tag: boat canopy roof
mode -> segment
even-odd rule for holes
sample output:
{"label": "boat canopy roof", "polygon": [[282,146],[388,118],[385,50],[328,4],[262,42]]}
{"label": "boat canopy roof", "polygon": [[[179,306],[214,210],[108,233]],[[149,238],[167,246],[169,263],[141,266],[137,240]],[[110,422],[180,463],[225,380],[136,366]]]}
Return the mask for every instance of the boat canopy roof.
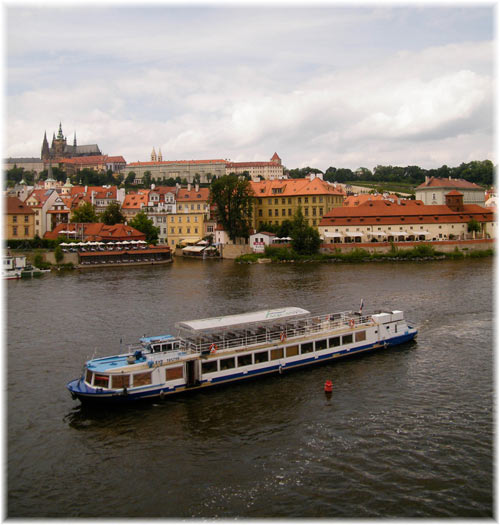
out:
{"label": "boat canopy roof", "polygon": [[251,327],[251,325],[282,321],[305,316],[310,315],[310,312],[304,309],[296,307],[284,307],[286,308],[262,310],[254,312],[217,317],[181,322],[176,323],[176,329],[183,329],[198,332],[204,331],[223,330],[230,328],[241,327]]}

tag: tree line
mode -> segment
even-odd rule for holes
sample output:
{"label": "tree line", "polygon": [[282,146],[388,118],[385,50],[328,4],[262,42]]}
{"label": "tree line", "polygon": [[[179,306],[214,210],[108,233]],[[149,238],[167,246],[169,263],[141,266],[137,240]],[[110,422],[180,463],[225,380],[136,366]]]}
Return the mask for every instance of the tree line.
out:
{"label": "tree line", "polygon": [[468,163],[462,163],[456,167],[449,167],[445,165],[435,169],[425,169],[418,166],[389,166],[378,165],[372,170],[362,167],[354,171],[348,168],[329,167],[324,173],[319,169],[308,167],[289,170],[289,177],[294,178],[302,178],[311,173],[323,173],[324,179],[329,182],[337,182],[341,183],[361,181],[372,182],[401,182],[416,186],[424,182],[426,177],[448,178],[463,179],[484,186],[490,186],[494,183],[495,167],[489,159],[482,161],[472,161]]}

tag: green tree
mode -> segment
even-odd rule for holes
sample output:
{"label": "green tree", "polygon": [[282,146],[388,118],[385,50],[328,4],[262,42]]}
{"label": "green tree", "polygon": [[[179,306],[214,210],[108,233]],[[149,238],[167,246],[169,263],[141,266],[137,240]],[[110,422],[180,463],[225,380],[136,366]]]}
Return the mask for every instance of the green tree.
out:
{"label": "green tree", "polygon": [[279,226],[269,222],[263,222],[259,228],[259,232],[265,232],[274,233],[276,234],[279,228]]}
{"label": "green tree", "polygon": [[130,171],[127,175],[125,179],[125,185],[131,185],[133,184],[136,177],[136,173],[132,171]]}
{"label": "green tree", "polygon": [[216,207],[216,211],[218,219],[233,242],[239,237],[248,237],[250,230],[252,214],[253,192],[250,184],[248,180],[242,179],[235,175],[226,175],[214,180],[211,185],[211,201]]}
{"label": "green tree", "polygon": [[152,220],[148,219],[147,215],[143,212],[139,212],[129,223],[130,226],[138,230],[146,235],[146,242],[152,244],[156,244],[158,240],[159,228],[154,226]]}
{"label": "green tree", "polygon": [[467,224],[467,228],[468,232],[480,232],[481,230],[481,226],[479,222],[475,219],[471,219]]}
{"label": "green tree", "polygon": [[106,208],[104,212],[101,214],[100,219],[104,224],[109,225],[113,225],[119,223],[125,223],[125,218],[121,211],[120,203],[116,202],[111,202]]}
{"label": "green tree", "polygon": [[64,254],[60,245],[57,245],[57,246],[54,251],[55,260],[58,264],[62,262],[64,258]]}
{"label": "green tree", "polygon": [[89,202],[85,202],[83,205],[79,206],[74,210],[71,218],[71,222],[78,223],[93,223],[98,222],[98,218],[95,210],[95,206]]}
{"label": "green tree", "polygon": [[151,171],[147,170],[144,172],[143,179],[143,184],[145,188],[149,188],[151,186],[152,180],[152,176]]}
{"label": "green tree", "polygon": [[321,242],[318,230],[308,225],[307,221],[304,216],[300,207],[299,206],[293,218],[291,235],[292,239],[292,248],[299,254],[309,255],[318,253]]}
{"label": "green tree", "polygon": [[279,226],[279,227],[276,233],[280,237],[291,237],[292,233],[293,226],[293,222],[287,219],[285,219]]}

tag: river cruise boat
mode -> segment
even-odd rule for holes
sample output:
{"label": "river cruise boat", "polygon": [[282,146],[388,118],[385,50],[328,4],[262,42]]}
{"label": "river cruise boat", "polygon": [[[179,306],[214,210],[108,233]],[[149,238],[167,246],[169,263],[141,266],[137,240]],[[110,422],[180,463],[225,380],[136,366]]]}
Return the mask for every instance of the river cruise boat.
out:
{"label": "river cruise boat", "polygon": [[127,401],[157,398],[273,373],[278,373],[355,354],[389,347],[413,340],[417,334],[417,329],[405,320],[402,311],[379,312],[367,315],[351,311],[314,315],[299,307],[280,308],[176,323],[177,336],[167,335],[141,338],[138,345],[130,346],[127,353],[89,360],[85,365],[81,377],[68,383],[67,387],[74,398],[83,401]]}

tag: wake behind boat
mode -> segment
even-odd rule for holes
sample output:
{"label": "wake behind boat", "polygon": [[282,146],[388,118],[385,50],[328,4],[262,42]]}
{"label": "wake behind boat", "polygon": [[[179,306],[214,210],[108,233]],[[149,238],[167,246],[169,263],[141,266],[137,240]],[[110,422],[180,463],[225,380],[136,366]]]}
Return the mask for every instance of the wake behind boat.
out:
{"label": "wake behind boat", "polygon": [[167,335],[141,338],[138,345],[129,347],[128,353],[90,360],[85,364],[82,376],[66,384],[72,396],[83,401],[127,401],[157,398],[272,373],[282,372],[316,363],[396,345],[412,340],[417,336],[417,328],[405,321],[402,311],[379,312],[368,315],[351,311],[313,315],[309,311],[295,307],[282,308],[181,322],[177,323],[178,336]]}

